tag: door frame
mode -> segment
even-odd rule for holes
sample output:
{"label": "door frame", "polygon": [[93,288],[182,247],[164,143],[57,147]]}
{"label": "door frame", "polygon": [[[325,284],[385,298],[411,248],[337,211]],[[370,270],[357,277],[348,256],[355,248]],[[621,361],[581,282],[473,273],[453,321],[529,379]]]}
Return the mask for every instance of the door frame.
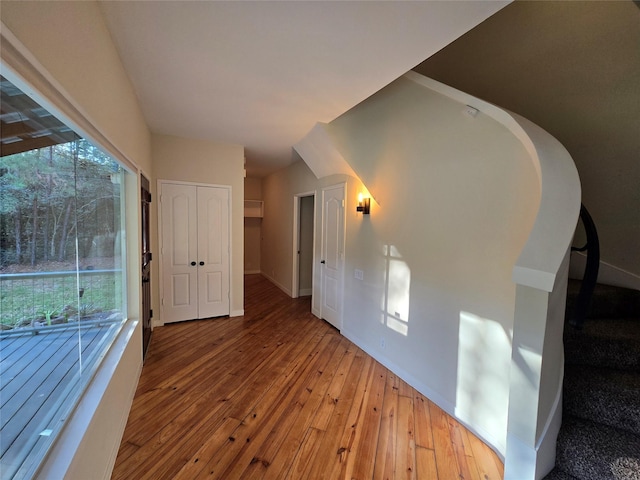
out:
{"label": "door frame", "polygon": [[232,185],[211,184],[165,179],[157,179],[157,209],[156,207],[158,226],[157,236],[158,244],[159,300],[158,298],[160,312],[157,322],[154,326],[164,326],[164,309],[162,304],[164,296],[163,277],[164,273],[163,271],[162,218],[162,186],[165,184],[174,184],[187,186],[204,187],[211,187],[227,189],[229,193],[228,212],[228,235],[229,257],[228,261],[229,273],[229,316],[231,316],[232,309],[233,289],[233,254],[232,231],[233,224],[232,209]]}
{"label": "door frame", "polygon": [[[321,190],[321,214],[320,237],[320,249],[319,256],[322,257],[324,253],[325,223],[325,191],[331,189],[338,187],[342,188],[343,196],[342,209],[343,213],[342,218],[342,237],[341,239],[342,257],[341,271],[339,272],[340,284],[340,288],[338,292],[338,301],[339,305],[337,311],[338,317],[337,321],[338,325],[336,328],[341,332],[343,324],[344,287],[345,279],[346,251],[346,216],[347,194],[347,182],[340,182],[340,183],[324,186]],[[320,301],[318,307],[319,317],[324,319],[323,307],[325,293],[323,289],[324,281],[324,270],[321,266],[318,278],[319,285],[317,291],[315,283],[316,280],[314,275],[314,283],[313,290],[319,292]]]}
{"label": "door frame", "polygon": [[313,295],[315,279],[316,251],[316,224],[317,214],[316,191],[310,191],[294,194],[293,201],[293,238],[292,247],[293,254],[292,269],[292,298],[299,298],[299,254],[297,253],[299,249],[300,210],[301,201],[303,197],[313,197],[314,201],[313,220],[313,229],[312,276],[312,305],[313,303]]}

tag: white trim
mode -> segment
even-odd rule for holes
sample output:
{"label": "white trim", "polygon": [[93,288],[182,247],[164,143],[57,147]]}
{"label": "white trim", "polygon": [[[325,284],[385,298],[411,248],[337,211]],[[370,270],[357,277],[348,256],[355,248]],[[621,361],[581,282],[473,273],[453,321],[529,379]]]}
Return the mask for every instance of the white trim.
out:
{"label": "white trim", "polygon": [[191,182],[175,180],[165,179],[157,179],[157,185],[159,186],[164,183],[180,185],[196,186],[207,187],[224,188],[229,189],[231,194],[232,185],[225,184],[213,184],[197,182]]}
{"label": "white trim", "polygon": [[547,475],[553,468],[556,456],[556,442],[562,421],[562,402],[564,371],[564,362],[560,365],[561,371],[552,408],[536,444],[532,446],[518,437],[515,433],[507,432],[507,443],[509,447],[509,455],[504,461],[508,477],[515,480],[526,479],[539,479]]}
{"label": "white trim", "polygon": [[328,131],[328,124],[317,122],[314,126],[293,148],[305,162],[317,179],[324,178],[329,176],[342,174],[353,177],[359,178],[349,163],[345,159],[335,145]]}
{"label": "white trim", "polygon": [[292,293],[290,289],[289,289],[279,282],[276,279],[262,271],[262,275],[268,280],[280,289],[289,296],[291,297]]}
{"label": "white trim", "polygon": [[0,52],[2,75],[19,87],[22,91],[81,136],[100,146],[115,158],[127,169],[132,172],[138,172],[139,168],[135,161],[130,158],[116,146],[102,130],[97,127],[95,123],[87,113],[18,39],[4,23],[0,22]]}
{"label": "white trim", "polygon": [[[76,407],[67,420],[62,431],[56,439],[47,455],[41,464],[34,478],[41,480],[53,478],[67,478],[67,474],[74,469],[87,468],[77,465],[91,461],[91,467],[95,469],[96,478],[109,479],[117,454],[142,369],[142,360],[141,355],[132,376],[123,371],[120,375],[126,375],[135,380],[127,384],[129,388],[124,392],[112,392],[117,387],[111,384],[117,369],[122,363],[123,357],[134,353],[132,341],[138,329],[138,320],[129,320],[125,324],[110,347],[95,375],[86,388]],[[91,433],[91,425],[100,408],[109,410],[113,418],[112,422],[116,425],[117,441],[108,441],[103,438],[101,443],[112,446],[99,463],[96,458],[82,458],[78,453],[87,436]],[[123,400],[122,405],[118,406],[103,402],[104,397],[110,389],[113,397]]]}
{"label": "white trim", "polygon": [[292,244],[292,274],[291,297],[294,298],[298,298],[299,294],[299,253],[298,255],[299,247],[299,233],[300,223],[299,219],[300,213],[300,206],[301,198],[297,195],[293,195],[293,222],[292,235],[293,239]]}
{"label": "white trim", "polygon": [[300,289],[298,293],[300,297],[305,296],[311,296],[313,291],[312,287],[307,289]]}
{"label": "white trim", "polygon": [[[608,263],[604,261],[600,261],[597,281],[602,284],[632,289],[636,290],[640,290],[640,276]],[[586,264],[586,255],[581,252],[572,252],[570,267],[570,278],[579,279],[583,278],[584,271]]]}
{"label": "white trim", "polygon": [[231,317],[235,317],[244,316],[245,312],[244,309],[240,309],[238,310],[233,310],[231,311],[229,316]]}
{"label": "white trim", "polygon": [[244,273],[245,275],[252,274],[260,274],[261,272],[261,270],[248,270],[250,271],[245,270]]}

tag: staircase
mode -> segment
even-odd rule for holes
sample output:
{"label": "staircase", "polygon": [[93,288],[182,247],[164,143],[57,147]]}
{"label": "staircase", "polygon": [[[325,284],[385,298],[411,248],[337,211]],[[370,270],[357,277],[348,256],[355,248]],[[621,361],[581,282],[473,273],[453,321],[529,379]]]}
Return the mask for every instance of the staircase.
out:
{"label": "staircase", "polygon": [[[563,397],[563,421],[557,444],[556,467],[544,480],[640,480],[640,291],[601,285],[596,285],[584,327],[580,331],[566,323],[565,328],[565,373]],[[570,281],[567,300],[567,311],[571,310],[581,285],[579,281]]]}

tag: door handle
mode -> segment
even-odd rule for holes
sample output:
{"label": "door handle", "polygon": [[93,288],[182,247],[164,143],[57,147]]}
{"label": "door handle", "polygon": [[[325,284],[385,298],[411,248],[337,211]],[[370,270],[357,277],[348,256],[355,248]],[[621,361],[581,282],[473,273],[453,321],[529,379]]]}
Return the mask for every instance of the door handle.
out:
{"label": "door handle", "polygon": [[195,260],[194,262],[193,260],[190,264],[192,265],[190,266],[195,266],[196,264]]}
{"label": "door handle", "polygon": [[204,261],[200,261],[199,264],[201,266],[202,266],[206,263]]}
{"label": "door handle", "polygon": [[319,263],[324,264],[326,263],[325,260],[320,260],[322,261]]}

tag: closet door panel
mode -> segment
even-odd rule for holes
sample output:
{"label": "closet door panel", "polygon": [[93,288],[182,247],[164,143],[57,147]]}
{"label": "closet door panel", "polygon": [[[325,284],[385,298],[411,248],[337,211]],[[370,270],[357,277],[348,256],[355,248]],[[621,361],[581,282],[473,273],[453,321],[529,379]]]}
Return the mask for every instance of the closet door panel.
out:
{"label": "closet door panel", "polygon": [[199,318],[205,318],[217,316],[228,315],[230,310],[229,293],[229,190],[224,188],[208,187],[197,187],[198,211],[198,253],[199,257],[198,276],[198,292]]}
{"label": "closet door panel", "polygon": [[162,300],[163,318],[164,323],[197,318],[198,313],[198,275],[197,264],[193,264],[197,257],[197,202],[196,191],[194,187],[177,184],[163,184],[161,195],[161,218],[162,222],[161,245],[161,252],[163,272],[163,296]]}

